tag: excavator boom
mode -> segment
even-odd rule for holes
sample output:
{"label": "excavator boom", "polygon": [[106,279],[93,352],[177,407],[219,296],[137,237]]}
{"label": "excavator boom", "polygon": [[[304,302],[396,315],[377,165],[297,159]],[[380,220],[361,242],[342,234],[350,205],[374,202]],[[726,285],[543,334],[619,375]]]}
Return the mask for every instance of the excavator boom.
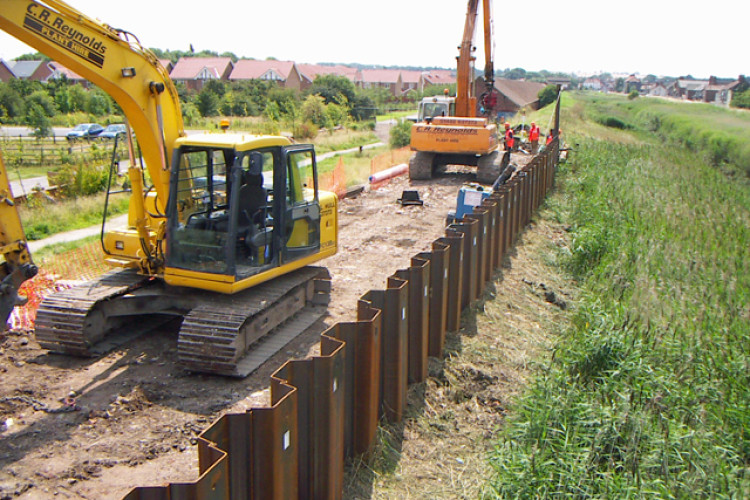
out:
{"label": "excavator boom", "polygon": [[[185,134],[178,94],[166,71],[154,55],[131,34],[94,20],[59,0],[1,0],[0,28],[96,84],[118,102],[135,134],[153,186],[147,190],[131,133],[126,134],[131,165],[128,172],[131,185],[129,228],[109,231],[101,240],[107,262],[121,268],[83,285],[45,297],[37,312],[35,334],[42,348],[78,355],[94,355],[132,337],[146,326],[157,325],[176,316],[183,319],[177,349],[187,369],[242,376],[258,364],[244,361],[245,355],[259,345],[280,347],[278,339],[290,339],[325,312],[316,306],[326,302],[325,271],[308,266],[337,252],[337,196],[319,189],[314,147],[294,144],[287,138],[239,133]],[[23,244],[9,239],[3,275],[3,312],[19,301],[15,292],[30,268],[23,266]],[[19,228],[8,231],[14,239],[23,232]],[[286,333],[280,336],[273,329],[285,325]]]}
{"label": "excavator boom", "polygon": [[482,113],[490,117],[497,102],[494,86],[491,1],[487,0],[468,0],[467,10],[462,39],[457,60],[457,89],[455,99],[455,115],[449,116],[432,114],[428,115],[423,111],[431,105],[435,109],[440,109],[438,98],[424,98],[420,108],[420,114],[425,120],[412,125],[410,147],[415,152],[410,159],[409,170],[410,178],[417,180],[429,179],[437,169],[448,164],[463,164],[477,167],[477,177],[480,182],[493,183],[500,173],[500,161],[497,149],[499,145],[497,127],[486,118],[478,117],[478,100],[475,94],[472,69],[475,31],[480,1],[483,5],[484,31],[485,72],[484,79],[486,90],[482,95]]}

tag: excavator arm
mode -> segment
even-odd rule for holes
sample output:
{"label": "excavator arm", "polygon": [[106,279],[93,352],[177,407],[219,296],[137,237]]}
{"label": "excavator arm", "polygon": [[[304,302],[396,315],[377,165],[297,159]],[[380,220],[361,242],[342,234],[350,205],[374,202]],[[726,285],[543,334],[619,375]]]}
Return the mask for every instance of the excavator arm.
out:
{"label": "excavator arm", "polygon": [[11,312],[16,305],[23,305],[26,301],[25,297],[18,296],[19,288],[23,282],[37,274],[37,268],[33,263],[27,248],[25,234],[11,193],[6,168],[0,155],[0,253],[5,261],[0,262],[0,331],[4,330]]}
{"label": "excavator arm", "polygon": [[485,60],[484,78],[488,93],[493,88],[494,84],[493,46],[492,29],[491,0],[473,0],[469,0],[461,45],[459,47],[459,54],[457,58],[457,84],[456,107],[456,116],[463,117],[476,117],[477,99],[473,92],[472,67],[474,46],[473,46],[480,1],[483,5],[484,46]]}
{"label": "excavator arm", "polygon": [[[139,142],[143,157],[156,193],[156,211],[163,213],[168,199],[170,158],[176,139],[185,135],[178,94],[168,74],[151,51],[143,47],[133,35],[123,30],[116,29],[90,18],[60,0],[3,0],[0,12],[0,28],[87,79],[108,93],[122,109]],[[151,235],[159,233],[158,227],[150,227],[143,192],[139,189],[142,172],[137,164],[131,139],[128,133],[131,168],[129,172],[132,186],[130,226],[136,229],[147,254],[152,250]],[[141,269],[153,268],[141,263]]]}

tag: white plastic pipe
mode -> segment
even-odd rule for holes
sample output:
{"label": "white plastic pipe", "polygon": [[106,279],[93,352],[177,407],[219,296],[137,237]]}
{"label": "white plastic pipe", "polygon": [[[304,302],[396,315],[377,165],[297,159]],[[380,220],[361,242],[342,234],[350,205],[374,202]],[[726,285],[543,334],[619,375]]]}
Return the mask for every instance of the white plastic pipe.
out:
{"label": "white plastic pipe", "polygon": [[382,171],[378,172],[374,174],[369,177],[369,182],[372,184],[381,182],[403,174],[407,173],[408,169],[408,165],[404,163],[405,164],[400,164]]}

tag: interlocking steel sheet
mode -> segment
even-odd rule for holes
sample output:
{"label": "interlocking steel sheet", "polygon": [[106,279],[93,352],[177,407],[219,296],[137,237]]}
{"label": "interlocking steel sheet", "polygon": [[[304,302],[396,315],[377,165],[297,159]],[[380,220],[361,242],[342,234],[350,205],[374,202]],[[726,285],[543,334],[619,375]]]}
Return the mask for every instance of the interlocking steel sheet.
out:
{"label": "interlocking steel sheet", "polygon": [[431,271],[430,282],[429,324],[428,331],[429,340],[428,345],[428,356],[442,357],[447,329],[449,273],[450,255],[450,244],[445,243],[441,240],[436,240],[432,245],[432,251],[420,253],[416,256],[430,261],[430,267]]}
{"label": "interlocking steel sheet", "polygon": [[370,290],[361,298],[382,311],[381,360],[381,382],[380,392],[381,414],[390,422],[401,422],[406,405],[408,373],[408,320],[407,315],[409,282],[392,275],[387,281],[387,288],[383,290]]}
{"label": "interlocking steel sheet", "polygon": [[409,290],[407,314],[408,322],[408,380],[409,384],[422,382],[427,378],[429,337],[430,278],[430,260],[416,256],[411,258],[411,266],[407,269],[398,270],[395,275],[409,283]]}
{"label": "interlocking steel sheet", "polygon": [[344,413],[345,417],[344,440],[344,453],[346,457],[365,454],[371,450],[378,424],[378,415],[380,388],[381,311],[372,307],[364,301],[358,303],[357,322],[339,322],[326,331],[326,335],[334,337],[345,342],[347,347],[343,384],[345,393]]}
{"label": "interlocking steel sheet", "polygon": [[461,307],[463,286],[464,234],[461,232],[449,226],[446,230],[446,237],[436,240],[450,246],[449,265],[449,282],[447,304],[447,330],[455,332],[460,328]]}
{"label": "interlocking steel sheet", "polygon": [[271,376],[271,405],[221,417],[198,438],[199,476],[194,482],[135,488],[124,499],[129,500],[238,500],[277,499],[342,499],[344,459],[372,451],[380,415],[399,423],[404,413],[409,380],[416,383],[426,378],[427,356],[442,356],[446,332],[459,330],[461,311],[481,294],[511,246],[553,185],[559,142],[554,141],[507,183],[496,190],[472,215],[447,227],[445,236],[433,241],[432,251],[414,255],[410,267],[388,278],[385,290],[370,290],[358,300],[357,322],[335,324],[321,335],[320,355],[287,362]]}
{"label": "interlocking steel sheet", "polygon": [[[299,360],[289,360],[271,376],[271,389],[290,386],[296,388],[297,404],[296,419],[297,470],[290,470],[281,479],[289,489],[279,498],[324,499],[335,500],[341,498],[343,487],[344,461],[344,418],[345,386],[346,344],[324,333],[321,337],[321,355]],[[283,453],[288,443],[284,427],[282,431],[279,452]],[[297,476],[297,495],[293,495],[291,484]],[[256,491],[260,485],[256,482]],[[276,470],[269,470],[270,475]],[[272,457],[257,457],[263,459]]]}
{"label": "interlocking steel sheet", "polygon": [[464,234],[463,247],[463,279],[460,304],[461,311],[467,307],[477,297],[477,285],[478,277],[476,271],[476,267],[478,255],[478,237],[479,227],[477,219],[459,219],[449,226],[449,228]]}
{"label": "interlocking steel sheet", "polygon": [[497,254],[500,236],[499,231],[499,207],[497,202],[493,197],[489,197],[482,200],[481,209],[487,211],[488,217],[488,233],[489,237],[487,249],[487,258],[485,280],[489,281],[493,278],[495,271],[499,266],[498,258]]}
{"label": "interlocking steel sheet", "polygon": [[490,236],[488,231],[490,218],[487,211],[480,206],[473,208],[473,213],[467,214],[466,219],[477,220],[477,258],[474,267],[474,273],[476,277],[475,289],[473,295],[475,299],[481,297],[487,281],[487,276]]}

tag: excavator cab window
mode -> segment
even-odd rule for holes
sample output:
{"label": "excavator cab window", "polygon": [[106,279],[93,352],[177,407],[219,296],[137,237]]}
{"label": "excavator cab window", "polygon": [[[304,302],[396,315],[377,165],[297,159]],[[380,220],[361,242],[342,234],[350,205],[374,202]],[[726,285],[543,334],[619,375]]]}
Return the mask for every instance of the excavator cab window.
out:
{"label": "excavator cab window", "polygon": [[318,196],[317,175],[315,155],[313,147],[309,145],[301,145],[284,147],[285,167],[285,190],[286,196],[284,216],[284,238],[285,242],[282,254],[283,262],[288,262],[318,252],[320,247],[320,206]]}
{"label": "excavator cab window", "polygon": [[231,183],[229,173],[234,162],[235,152],[230,148],[217,148],[189,146],[181,148],[175,156],[173,167],[172,186],[168,209],[170,224],[170,230],[168,257],[168,265],[199,271],[226,274],[232,263],[232,257],[227,245],[230,235],[228,187]]}

